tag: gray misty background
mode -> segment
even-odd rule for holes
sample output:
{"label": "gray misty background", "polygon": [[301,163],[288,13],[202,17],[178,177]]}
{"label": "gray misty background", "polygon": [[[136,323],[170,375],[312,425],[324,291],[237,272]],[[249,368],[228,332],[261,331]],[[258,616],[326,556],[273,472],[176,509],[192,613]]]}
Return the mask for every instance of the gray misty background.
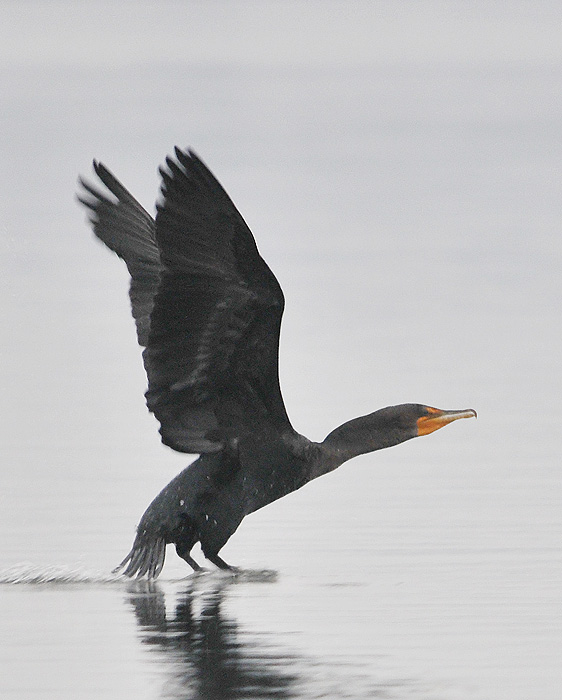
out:
{"label": "gray misty background", "polygon": [[[313,685],[286,697],[313,697],[319,686],[340,697],[375,697],[369,679],[384,677],[389,698],[558,698],[562,683],[561,432],[562,8],[558,2],[274,2],[4,2],[0,3],[0,313],[0,570],[20,565],[107,571],[127,553],[136,523],[149,501],[188,461],[160,445],[156,424],[144,407],[145,378],[128,307],[126,268],[94,239],[74,198],[78,173],[91,178],[91,158],[100,158],[152,213],[158,190],[157,167],[174,145],[194,147],[224,185],[244,216],[287,295],[281,347],[282,388],[295,428],[318,441],[340,422],[390,404],[415,401],[446,408],[476,408],[479,420],[460,422],[430,437],[362,458],[248,519],[224,550],[225,559],[251,569],[275,568],[281,580],[270,588],[235,586],[224,604],[243,628],[266,631],[329,666],[329,674],[302,672]],[[121,603],[122,589],[4,586],[0,592],[2,697],[40,697],[157,697],[166,665],[137,646],[133,621]],[[170,551],[162,584],[188,573]],[[163,697],[185,696],[172,685]]]}

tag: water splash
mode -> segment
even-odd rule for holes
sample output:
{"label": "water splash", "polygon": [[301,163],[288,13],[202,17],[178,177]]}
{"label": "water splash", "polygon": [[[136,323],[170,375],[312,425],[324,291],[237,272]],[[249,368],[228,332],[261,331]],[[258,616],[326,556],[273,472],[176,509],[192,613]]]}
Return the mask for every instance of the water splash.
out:
{"label": "water splash", "polygon": [[39,566],[24,562],[0,571],[0,584],[48,584],[107,583],[122,582],[124,579],[122,575],[88,570],[80,566]]}
{"label": "water splash", "polygon": [[[150,583],[145,578],[131,579],[120,573],[93,571],[79,565],[71,566],[62,565],[40,566],[27,562],[22,562],[0,571],[0,585],[32,584],[88,584],[111,583]],[[199,572],[180,579],[170,579],[170,583],[187,582],[202,585],[213,582],[234,583],[245,583],[249,582],[264,583],[275,582],[278,577],[278,572],[274,570],[247,570],[225,571],[214,569]],[[163,579],[157,579],[163,584]]]}

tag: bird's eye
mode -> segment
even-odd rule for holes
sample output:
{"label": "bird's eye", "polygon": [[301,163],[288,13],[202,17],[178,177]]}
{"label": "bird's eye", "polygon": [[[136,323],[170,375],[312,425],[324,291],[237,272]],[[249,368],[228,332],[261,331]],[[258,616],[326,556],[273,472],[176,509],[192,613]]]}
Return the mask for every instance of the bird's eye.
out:
{"label": "bird's eye", "polygon": [[428,415],[429,414],[438,414],[442,412],[438,409],[432,407],[426,406],[425,409]]}

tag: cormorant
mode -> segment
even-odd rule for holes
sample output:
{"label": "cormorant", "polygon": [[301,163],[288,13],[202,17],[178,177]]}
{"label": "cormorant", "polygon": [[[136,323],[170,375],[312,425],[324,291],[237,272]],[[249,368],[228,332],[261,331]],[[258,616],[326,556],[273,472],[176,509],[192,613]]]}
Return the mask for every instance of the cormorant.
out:
{"label": "cormorant", "polygon": [[93,161],[95,173],[113,196],[106,195],[81,178],[80,202],[88,208],[95,236],[125,261],[131,277],[130,300],[148,378],[147,405],[159,422],[163,443],[180,452],[200,454],[199,458],[173,479],[152,502],[140,520],[132,549],[117,569],[126,575],[156,578],[163,568],[166,544],[175,543],[177,553],[196,571],[201,569],[189,553],[198,541],[206,558],[220,568],[230,568],[218,554],[245,516],[299,488],[357,455],[396,445],[411,438],[430,433],[455,420],[476,416],[473,409],[446,411],[414,403],[388,407],[342,424],[318,444],[295,432],[285,410],[278,379],[278,344],[285,298],[277,280],[260,255],[248,226],[216,178],[192,150],[176,150],[159,171],[163,182],[155,221],[102,163]]}

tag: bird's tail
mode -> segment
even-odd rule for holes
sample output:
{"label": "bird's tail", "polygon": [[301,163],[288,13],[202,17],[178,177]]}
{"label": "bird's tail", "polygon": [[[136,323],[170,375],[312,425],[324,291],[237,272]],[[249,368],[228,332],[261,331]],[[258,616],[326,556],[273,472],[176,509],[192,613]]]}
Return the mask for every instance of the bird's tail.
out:
{"label": "bird's tail", "polygon": [[149,579],[156,579],[160,574],[164,564],[166,549],[166,541],[163,536],[148,533],[145,529],[139,530],[135,539],[131,550],[125,558],[113,571],[115,574],[119,572],[126,576],[131,578],[135,577],[139,578],[145,576]]}

